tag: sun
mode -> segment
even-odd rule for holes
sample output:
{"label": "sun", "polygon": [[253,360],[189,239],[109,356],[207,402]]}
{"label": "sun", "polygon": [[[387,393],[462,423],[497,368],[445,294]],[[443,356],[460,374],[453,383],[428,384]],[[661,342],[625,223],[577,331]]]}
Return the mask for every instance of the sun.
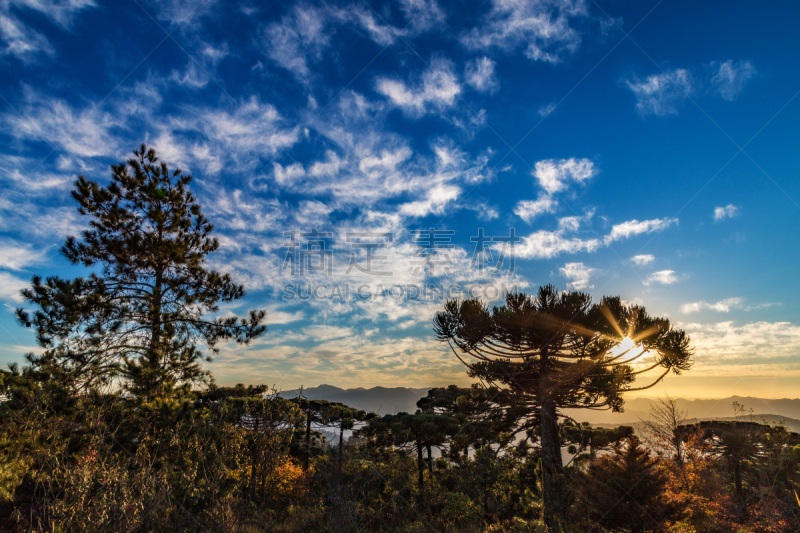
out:
{"label": "sun", "polygon": [[626,336],[619,344],[618,347],[619,353],[627,352],[636,346],[636,344],[633,340]]}

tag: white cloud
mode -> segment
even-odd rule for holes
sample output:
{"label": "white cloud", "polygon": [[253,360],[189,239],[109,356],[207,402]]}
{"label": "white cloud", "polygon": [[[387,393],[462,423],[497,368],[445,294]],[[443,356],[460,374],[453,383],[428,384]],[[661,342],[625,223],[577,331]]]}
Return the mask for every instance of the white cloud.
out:
{"label": "white cloud", "polygon": [[157,10],[156,16],[160,19],[168,21],[173,24],[177,24],[190,25],[194,23],[200,18],[210,13],[219,1],[217,0],[151,0]]}
{"label": "white cloud", "polygon": [[640,234],[658,232],[668,228],[674,224],[678,224],[678,218],[666,218],[662,219],[654,219],[641,221],[635,220],[627,221],[613,226],[611,233],[604,238],[604,242],[607,244],[623,239],[627,239]]}
{"label": "white cloud", "polygon": [[592,161],[588,159],[552,159],[537,161],[532,173],[544,190],[536,200],[525,200],[518,203],[513,212],[530,224],[538,216],[547,213],[554,213],[558,205],[558,200],[553,196],[566,190],[571,182],[580,184],[596,175],[597,171]]}
{"label": "white cloud", "polygon": [[655,256],[648,254],[644,254],[640,255],[632,256],[631,260],[635,265],[642,266],[651,263],[655,260]]}
{"label": "white cloud", "polygon": [[34,251],[30,244],[24,244],[8,239],[2,239],[0,242],[0,268],[4,268],[17,271],[21,270],[29,265],[37,263],[42,261],[46,255],[47,250]]}
{"label": "white cloud", "polygon": [[637,99],[636,108],[641,115],[654,114],[658,116],[677,114],[677,106],[690,95],[693,89],[693,81],[690,72],[686,69],[675,69],[659,74],[649,76],[643,81],[636,79],[627,80],[626,83],[629,89],[633,92]]}
{"label": "white cloud", "polygon": [[331,31],[327,26],[331,15],[324,8],[295,6],[291,14],[284,16],[280,23],[273,23],[266,27],[263,32],[264,48],[268,56],[279,65],[292,73],[301,80],[307,80],[310,75],[310,70],[308,64],[309,58],[314,61],[321,61],[323,50],[329,46]]}
{"label": "white cloud", "polygon": [[589,267],[580,262],[576,262],[574,263],[566,263],[563,267],[559,268],[559,271],[562,276],[570,280],[567,284],[567,288],[571,290],[583,290],[588,288],[592,288],[595,286],[589,284],[590,278],[597,270]]}
{"label": "white cloud", "polygon": [[675,272],[671,270],[664,270],[650,274],[643,282],[644,285],[650,285],[655,283],[664,285],[668,285],[676,283],[678,279]]}
{"label": "white cloud", "polygon": [[20,113],[8,113],[3,116],[3,121],[17,138],[43,141],[54,147],[59,147],[72,156],[85,157],[93,157],[117,152],[116,138],[110,131],[122,117],[115,117],[94,107],[88,107],[82,110],[74,108],[65,101],[55,98],[43,96],[30,88],[25,89],[25,105],[20,109]]}
{"label": "white cloud", "polygon": [[581,159],[572,158],[557,160],[553,159],[538,161],[532,173],[536,178],[544,190],[549,194],[554,194],[563,191],[567,186],[568,182],[582,183],[586,180],[596,175],[597,172],[592,161],[588,159]]}
{"label": "white cloud", "polygon": [[553,213],[558,204],[557,200],[547,194],[540,194],[537,200],[525,200],[518,203],[514,209],[514,213],[521,217],[525,222],[530,223],[537,217],[543,214],[549,213]]}
{"label": "white cloud", "polygon": [[312,76],[311,65],[319,64],[323,60],[324,54],[331,46],[331,41],[338,26],[352,26],[380,46],[389,46],[399,37],[409,38],[429,30],[439,23],[444,22],[444,14],[435,1],[415,0],[401,0],[400,8],[408,22],[401,28],[387,24],[370,9],[357,3],[344,7],[330,5],[314,6],[296,6],[278,22],[271,23],[262,29],[261,37],[265,54],[281,67],[293,73],[298,80],[307,84]]}
{"label": "white cloud", "polygon": [[524,53],[531,60],[558,63],[562,56],[575,52],[580,44],[580,34],[569,24],[576,19],[586,17],[588,13],[584,0],[527,1],[516,0],[494,0],[491,9],[480,25],[463,35],[461,39],[463,45],[470,50],[483,50],[495,48],[509,52],[527,44]]}
{"label": "white cloud", "polygon": [[754,322],[737,325],[730,321],[704,324],[693,323],[677,325],[690,334],[695,352],[695,370],[708,374],[740,376],[776,376],[797,375],[800,367],[797,363],[797,356],[800,351],[800,326],[789,322]]}
{"label": "white cloud", "polygon": [[495,62],[487,57],[483,57],[471,60],[467,63],[465,71],[465,79],[466,83],[477,91],[490,93],[495,91],[499,88],[499,83],[495,75]]}
{"label": "white cloud", "polygon": [[567,238],[563,230],[559,230],[554,232],[541,230],[522,238],[522,242],[515,247],[514,252],[518,257],[528,259],[547,259],[555,257],[563,253],[577,253],[582,251],[593,252],[602,246],[601,240],[593,239],[585,240],[578,238]]}
{"label": "white cloud", "polygon": [[30,287],[30,283],[16,277],[6,272],[0,271],[0,300],[16,302],[18,303],[24,301],[24,300],[20,293],[22,289]]}
{"label": "white cloud", "polygon": [[0,42],[4,44],[0,51],[0,56],[11,55],[24,62],[32,62],[38,55],[43,54],[51,56],[55,55],[55,51],[45,36],[31,28],[18,18],[11,14],[12,7],[18,10],[30,10],[37,11],[63,28],[69,28],[75,16],[83,9],[95,6],[94,0],[41,1],[43,0],[6,0],[0,3]]}
{"label": "white cloud", "polygon": [[557,107],[557,103],[551,103],[546,105],[539,108],[538,113],[540,116],[544,117],[548,116],[554,112]]}
{"label": "white cloud", "polygon": [[721,207],[716,207],[714,210],[714,220],[719,221],[723,220],[727,218],[733,218],[739,214],[739,208],[733,204],[728,204],[727,206]]}
{"label": "white cloud", "polygon": [[711,83],[715,91],[724,99],[728,101],[734,101],[744,87],[748,80],[755,76],[756,72],[755,69],[749,61],[741,61],[734,63],[731,59],[724,62],[713,62],[708,65],[712,70]]}
{"label": "white cloud", "polygon": [[458,187],[449,185],[437,185],[427,191],[427,199],[404,204],[400,206],[400,213],[404,215],[415,217],[422,217],[431,214],[435,214],[439,215],[443,214],[446,206],[451,202],[457,199],[462,190]]}
{"label": "white cloud", "polygon": [[376,90],[385,96],[395,105],[411,116],[418,117],[432,110],[440,111],[445,108],[453,106],[457,97],[461,93],[461,88],[450,61],[442,59],[435,59],[423,73],[421,83],[415,86],[409,87],[402,81],[386,78],[378,78],[376,85]]}
{"label": "white cloud", "polygon": [[743,306],[743,298],[739,297],[735,297],[731,298],[725,299],[713,304],[702,301],[684,304],[681,307],[681,312],[686,314],[698,312],[704,309],[727,313],[732,309],[741,309]]}
{"label": "white cloud", "polygon": [[[541,259],[551,258],[564,253],[593,252],[600,248],[620,239],[632,237],[640,234],[663,230],[678,222],[676,218],[655,219],[640,222],[636,220],[628,221],[613,226],[611,233],[602,238],[583,239],[576,237],[571,238],[566,235],[579,231],[581,222],[591,218],[595,213],[591,211],[582,217],[563,217],[559,219],[557,231],[540,230],[526,237],[515,247],[515,252],[520,258]],[[678,279],[671,280],[666,273],[671,271],[664,271],[650,281],[672,283]],[[660,281],[662,274],[665,281]]]}

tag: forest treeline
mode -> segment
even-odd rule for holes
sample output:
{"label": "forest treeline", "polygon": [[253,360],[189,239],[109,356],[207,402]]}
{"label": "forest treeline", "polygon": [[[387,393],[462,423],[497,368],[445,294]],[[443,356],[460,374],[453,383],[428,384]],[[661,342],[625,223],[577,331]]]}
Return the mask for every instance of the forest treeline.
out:
{"label": "forest treeline", "polygon": [[3,396],[0,405],[0,524],[8,531],[310,531],[787,532],[800,530],[800,435],[751,420],[690,424],[669,398],[658,404],[643,432],[629,427],[597,428],[564,415],[564,409],[624,409],[624,394],[654,386],[669,374],[690,371],[695,355],[688,334],[616,296],[594,302],[588,294],[542,286],[535,294],[513,293],[492,309],[480,299],[448,300],[433,320],[433,335],[463,363],[475,386],[435,388],[417,402],[417,412],[380,416],[337,403],[300,398],[286,399],[264,386],[218,387],[204,364],[226,341],[245,345],[266,333],[264,310],[252,310],[242,318],[218,312],[244,296],[244,287],[206,266],[206,258],[220,246],[189,187],[192,177],[159,161],[154,150],[143,145],[128,162],[112,166],[112,178],[107,187],[79,175],[72,194],[89,226],[80,237],[69,237],[60,252],[87,274],[73,279],[36,276],[22,294],[29,307],[16,310],[18,324],[34,331],[42,351],[0,375]]}

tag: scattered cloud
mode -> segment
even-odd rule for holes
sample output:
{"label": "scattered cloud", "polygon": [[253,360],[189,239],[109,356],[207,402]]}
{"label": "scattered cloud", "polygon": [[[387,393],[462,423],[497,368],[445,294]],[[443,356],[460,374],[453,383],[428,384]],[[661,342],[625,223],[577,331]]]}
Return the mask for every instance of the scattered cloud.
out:
{"label": "scattered cloud", "polygon": [[307,80],[310,75],[309,61],[317,62],[321,60],[323,51],[328,47],[332,31],[329,27],[330,13],[323,8],[311,6],[302,7],[298,5],[279,22],[273,23],[264,28],[262,37],[266,54],[276,63],[296,76],[299,80]]}
{"label": "scattered cloud", "polygon": [[627,239],[633,236],[648,233],[659,232],[679,223],[678,218],[665,218],[661,219],[655,219],[640,221],[636,219],[612,226],[612,232],[604,238],[604,242],[607,244],[623,239]]}
{"label": "scattered cloud", "polygon": [[732,218],[738,215],[740,211],[739,207],[738,207],[733,204],[728,204],[727,206],[721,207],[716,207],[714,210],[714,220],[719,221],[723,220],[727,218]]}
{"label": "scattered cloud", "polygon": [[567,263],[559,269],[560,274],[569,280],[566,287],[571,290],[583,290],[588,288],[592,288],[595,286],[589,284],[590,278],[597,270],[586,266],[580,262],[573,263]]}
{"label": "scattered cloud", "polygon": [[461,87],[455,74],[452,62],[444,59],[435,59],[422,75],[421,82],[413,86],[409,86],[400,80],[381,77],[376,81],[376,91],[385,96],[396,106],[412,117],[419,117],[430,111],[441,111],[453,105],[461,91]]}
{"label": "scattered cloud", "polygon": [[681,307],[681,312],[687,314],[697,312],[706,309],[726,313],[733,309],[741,309],[743,306],[743,298],[739,297],[735,297],[731,298],[725,299],[713,304],[702,301],[684,304]]}
{"label": "scattered cloud", "polygon": [[60,2],[49,2],[37,0],[7,0],[0,3],[0,42],[3,46],[0,50],[0,56],[13,56],[22,62],[29,63],[34,62],[39,55],[55,56],[55,50],[47,38],[38,31],[29,26],[12,13],[12,9],[19,11],[36,11],[64,29],[68,29],[80,11],[95,6],[95,2],[91,0],[71,0]]}
{"label": "scattered cloud", "polygon": [[554,112],[557,107],[557,103],[551,103],[546,105],[539,108],[538,110],[538,114],[543,117],[544,117],[548,116]]}
{"label": "scattered cloud", "polygon": [[678,279],[675,272],[671,270],[665,270],[651,273],[643,282],[644,285],[659,284],[666,285],[670,285],[676,283]]}
{"label": "scattered cloud", "polygon": [[[567,236],[579,230],[582,222],[587,221],[593,217],[594,212],[590,211],[583,217],[563,217],[559,219],[557,231],[540,230],[526,237],[522,241],[514,250],[521,258],[542,259],[551,258],[564,253],[593,252],[616,241],[647,233],[662,231],[679,222],[674,218],[655,219],[642,221],[634,220],[624,222],[613,226],[611,233],[602,238],[582,239],[578,237]],[[657,276],[653,281],[660,282]],[[665,281],[662,283],[671,283],[674,281]]]}
{"label": "scattered cloud", "polygon": [[530,224],[534,219],[543,214],[549,213],[553,213],[558,204],[557,200],[550,195],[543,193],[535,200],[525,200],[518,203],[513,212],[520,217],[526,222]]}
{"label": "scattered cloud", "polygon": [[18,271],[29,265],[41,262],[46,256],[47,250],[35,251],[32,245],[20,243],[10,239],[0,239],[0,268]]}
{"label": "scattered cloud", "polygon": [[649,76],[643,80],[634,76],[624,82],[637,98],[636,109],[642,115],[651,115],[664,116],[677,114],[679,106],[693,94],[699,91],[713,93],[730,102],[735,100],[749,80],[755,76],[756,70],[749,61],[738,61],[728,60],[723,62],[714,61],[703,66],[690,69],[686,68],[668,69],[661,73]]}
{"label": "scattered cloud", "polygon": [[465,70],[465,80],[468,85],[479,92],[486,92],[491,93],[496,91],[500,86],[495,74],[495,62],[486,56],[468,61]]}
{"label": "scattered cloud", "polygon": [[569,233],[577,231],[578,227],[575,223],[575,217],[567,217],[560,220],[565,222],[559,224],[559,228],[555,231],[540,230],[522,238],[522,242],[515,247],[515,253],[518,257],[528,259],[549,259],[565,253],[572,254],[580,252],[594,252],[602,246],[602,241],[595,239],[582,239],[578,237],[568,237]]}
{"label": "scattered cloud", "polygon": [[20,293],[22,289],[30,287],[30,283],[5,272],[0,271],[0,300],[9,301],[17,303],[23,302],[24,300]]}
{"label": "scattered cloud", "polygon": [[539,161],[535,164],[532,174],[544,190],[536,200],[525,200],[518,203],[513,211],[526,222],[530,223],[537,217],[546,213],[554,213],[559,204],[554,195],[566,191],[570,183],[581,184],[598,173],[592,161],[588,159],[551,159]]}
{"label": "scattered cloud", "polygon": [[752,64],[748,61],[739,61],[735,63],[731,59],[724,62],[713,62],[708,65],[712,72],[711,83],[713,90],[721,96],[725,101],[734,101],[743,89],[746,83],[755,76],[756,71]]}
{"label": "scattered cloud", "polygon": [[627,80],[626,84],[636,97],[636,110],[643,115],[653,114],[659,116],[664,116],[678,113],[677,106],[693,92],[693,79],[688,69],[675,69],[649,76],[643,80],[636,78]]}
{"label": "scattered cloud", "polygon": [[646,265],[652,263],[655,259],[654,255],[646,254],[632,256],[631,261],[638,266]]}
{"label": "scattered cloud", "polygon": [[516,1],[494,0],[491,8],[480,25],[462,35],[461,42],[468,50],[481,50],[498,49],[509,53],[525,45],[524,54],[531,60],[552,63],[559,63],[564,55],[575,53],[581,42],[580,34],[571,24],[575,21],[589,16],[585,0],[563,0],[526,2]]}
{"label": "scattered cloud", "polygon": [[554,194],[564,191],[570,182],[574,182],[580,184],[594,176],[598,173],[592,161],[588,159],[581,159],[572,158],[557,160],[553,159],[538,161],[532,173],[544,190],[549,194]]}
{"label": "scattered cloud", "polygon": [[786,375],[791,369],[795,375],[799,369],[794,364],[800,349],[800,326],[789,322],[773,322],[759,321],[736,325],[732,320],[724,322],[701,324],[697,323],[679,324],[677,325],[689,333],[696,353],[696,370],[705,374],[744,375]]}

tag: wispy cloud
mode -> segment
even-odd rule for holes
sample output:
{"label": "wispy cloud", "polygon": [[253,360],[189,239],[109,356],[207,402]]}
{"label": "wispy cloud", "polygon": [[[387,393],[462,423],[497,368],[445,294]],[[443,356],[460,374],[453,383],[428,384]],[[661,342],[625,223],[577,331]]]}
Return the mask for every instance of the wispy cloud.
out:
{"label": "wispy cloud", "polygon": [[560,267],[559,271],[562,276],[568,279],[567,288],[571,290],[583,290],[589,288],[593,288],[594,286],[590,284],[590,278],[598,269],[588,267],[581,262],[576,262],[574,263],[566,263],[564,267]]}
{"label": "wispy cloud", "polygon": [[734,297],[732,298],[728,298],[715,303],[710,303],[703,301],[701,301],[683,304],[681,307],[681,312],[685,314],[698,312],[704,309],[727,313],[732,309],[742,309],[744,299],[740,297]]}
{"label": "wispy cloud", "polygon": [[494,48],[509,52],[524,46],[524,53],[530,60],[558,63],[564,55],[574,53],[580,45],[581,39],[580,33],[570,24],[574,21],[588,16],[585,0],[563,0],[526,2],[498,0],[494,0],[491,9],[479,26],[462,35],[461,41],[465,47],[471,50],[486,50]]}
{"label": "wispy cloud", "polygon": [[738,207],[733,204],[728,204],[727,206],[715,207],[713,216],[715,221],[719,221],[723,220],[727,218],[732,218],[738,215],[740,211]]}
{"label": "wispy cloud", "polygon": [[[673,218],[655,219],[642,221],[634,220],[624,222],[613,226],[611,233],[601,238],[582,239],[578,237],[570,237],[569,234],[577,232],[584,221],[592,217],[594,213],[590,212],[586,217],[564,217],[559,220],[559,228],[555,231],[540,230],[525,237],[515,251],[521,258],[542,259],[552,258],[564,253],[593,252],[616,241],[633,237],[638,235],[662,231],[678,223],[678,219]],[[664,281],[664,283],[671,283],[674,281]],[[660,282],[655,277],[653,281]]]}
{"label": "wispy cloud", "polygon": [[748,81],[755,76],[756,71],[752,64],[748,61],[738,61],[728,60],[724,62],[713,62],[709,64],[712,74],[710,81],[714,91],[727,101],[734,101],[738,96]]}
{"label": "wispy cloud", "polygon": [[665,270],[656,272],[650,274],[643,282],[644,285],[658,284],[667,285],[675,284],[678,280],[677,276],[675,272],[671,270]]}
{"label": "wispy cloud", "polygon": [[689,333],[697,355],[696,370],[709,374],[749,376],[760,375],[797,375],[796,357],[800,350],[800,326],[789,322],[771,322],[761,321],[737,324],[732,321],[702,324],[692,323],[677,325]]}
{"label": "wispy cloud", "polygon": [[565,190],[570,182],[581,184],[585,181],[595,176],[598,172],[591,160],[583,158],[583,159],[570,158],[557,160],[553,159],[538,161],[535,165],[533,174],[543,189],[549,194],[553,194],[561,192]]}
{"label": "wispy cloud", "polygon": [[455,74],[452,62],[440,58],[434,60],[422,75],[420,82],[414,85],[408,85],[401,80],[380,77],[376,83],[376,91],[385,96],[396,106],[400,108],[410,116],[419,117],[430,111],[441,111],[446,108],[453,106],[457,97],[461,92],[461,86]]}
{"label": "wispy cloud", "polygon": [[0,271],[0,300],[9,301],[18,303],[24,301],[20,293],[21,290],[25,288],[30,287],[30,283],[5,272]]}
{"label": "wispy cloud", "polygon": [[677,218],[665,218],[661,219],[654,219],[641,221],[635,220],[628,221],[612,226],[612,232],[603,239],[606,244],[623,239],[627,239],[637,235],[662,231],[679,222]]}
{"label": "wispy cloud", "polygon": [[646,265],[652,263],[655,259],[654,255],[646,254],[642,254],[631,257],[631,261],[638,266]]}
{"label": "wispy cloud", "polygon": [[262,39],[264,43],[264,49],[267,55],[280,66],[294,74],[298,79],[307,80],[310,75],[309,61],[317,62],[321,60],[323,51],[329,46],[332,31],[329,25],[331,14],[325,9],[312,6],[295,6],[291,13],[286,15],[280,22],[271,23],[263,29]]}
{"label": "wispy cloud", "polygon": [[20,243],[10,239],[0,239],[0,268],[4,268],[17,271],[21,270],[27,266],[33,264],[40,262],[46,257],[47,250],[36,250],[29,244]]}
{"label": "wispy cloud", "polygon": [[539,161],[535,164],[532,174],[544,191],[536,200],[523,200],[516,205],[514,212],[529,224],[536,218],[543,214],[555,212],[559,204],[555,194],[565,192],[572,183],[582,184],[599,173],[591,160],[572,158],[569,159],[551,159]]}
{"label": "wispy cloud", "polygon": [[499,83],[495,74],[495,62],[487,57],[482,57],[468,61],[465,70],[465,80],[468,85],[479,92],[486,92],[491,93],[495,91],[499,88]]}
{"label": "wispy cloud", "polygon": [[530,223],[536,218],[542,214],[553,213],[558,204],[557,200],[550,195],[544,193],[539,196],[537,200],[525,200],[518,203],[514,209],[514,213],[524,220],[525,222]]}
{"label": "wispy cloud", "polygon": [[678,112],[677,106],[691,94],[693,89],[693,81],[690,72],[686,69],[676,69],[649,76],[643,80],[636,78],[627,80],[626,85],[634,94],[636,98],[636,110],[643,115],[653,114],[659,116],[674,114]]}
{"label": "wispy cloud", "polygon": [[96,4],[93,0],[71,0],[60,2],[32,0],[7,0],[0,3],[0,42],[4,45],[0,50],[0,56],[13,56],[22,61],[28,63],[35,61],[39,55],[55,56],[55,50],[46,37],[38,31],[32,28],[12,13],[12,9],[20,11],[35,11],[46,17],[63,29],[68,29],[79,12]]}
{"label": "wispy cloud", "polygon": [[712,93],[730,102],[736,99],[748,81],[755,76],[756,70],[749,61],[738,61],[729,60],[722,62],[715,61],[698,67],[669,69],[657,74],[651,75],[643,79],[635,77],[625,80],[625,84],[636,96],[636,109],[642,115],[651,115],[664,116],[677,114],[681,104],[695,93]]}

